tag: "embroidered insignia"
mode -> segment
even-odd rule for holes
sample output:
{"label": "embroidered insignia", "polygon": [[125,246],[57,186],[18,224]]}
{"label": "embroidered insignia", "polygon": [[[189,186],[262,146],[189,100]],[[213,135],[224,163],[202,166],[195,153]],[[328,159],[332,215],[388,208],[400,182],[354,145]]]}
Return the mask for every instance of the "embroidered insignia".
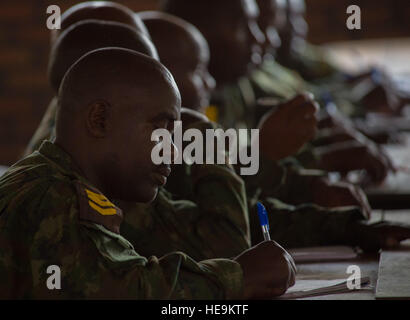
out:
{"label": "embroidered insignia", "polygon": [[111,202],[99,191],[78,181],[77,184],[77,192],[79,199],[80,212],[79,215],[80,220],[90,221],[101,225],[113,232],[119,234],[120,232],[120,225],[122,221],[122,211]]}

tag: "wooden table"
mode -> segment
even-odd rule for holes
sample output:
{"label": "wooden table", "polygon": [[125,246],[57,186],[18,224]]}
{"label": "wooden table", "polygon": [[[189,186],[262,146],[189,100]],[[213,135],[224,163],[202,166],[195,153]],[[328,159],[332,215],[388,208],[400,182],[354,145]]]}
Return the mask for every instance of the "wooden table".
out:
{"label": "wooden table", "polygon": [[[347,269],[350,265],[356,265],[360,267],[362,277],[369,276],[371,283],[369,288],[347,293],[326,295],[300,299],[303,300],[374,300],[379,268],[379,254],[372,255],[364,254],[357,259],[339,262],[313,263],[308,263],[298,264],[298,269],[297,280],[314,280],[319,279],[324,280],[343,279],[347,279],[349,275],[346,273]],[[375,222],[383,219],[386,220],[410,224],[410,210],[405,210],[403,211],[388,211],[384,212],[380,211],[374,211],[371,221]]]}
{"label": "wooden table", "polygon": [[369,188],[365,190],[369,200],[369,202],[373,208],[391,210],[404,209],[410,209],[410,134],[408,134],[405,145],[389,145],[385,147],[386,152],[388,153],[392,160],[399,169],[397,173],[395,174],[390,173],[385,182],[381,186]]}

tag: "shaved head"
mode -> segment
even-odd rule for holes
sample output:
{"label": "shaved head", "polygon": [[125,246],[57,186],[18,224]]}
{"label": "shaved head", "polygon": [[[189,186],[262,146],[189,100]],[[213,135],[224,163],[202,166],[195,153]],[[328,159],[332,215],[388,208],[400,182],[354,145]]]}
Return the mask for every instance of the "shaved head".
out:
{"label": "shaved head", "polygon": [[114,2],[106,1],[87,1],[75,5],[64,12],[61,18],[61,29],[52,33],[52,43],[56,40],[60,33],[62,32],[72,25],[81,21],[89,19],[119,22],[128,25],[136,30],[149,36],[145,26],[139,17],[134,15],[134,12],[125,6]]}
{"label": "shaved head", "polygon": [[121,23],[95,20],[87,20],[76,23],[63,32],[55,43],[52,48],[49,64],[49,79],[53,89],[57,92],[64,75],[69,68],[73,64],[86,53],[96,49],[107,47],[119,47],[133,50],[158,59],[158,55],[154,46],[150,40],[145,35],[126,25]]}
{"label": "shaved head", "polygon": [[[147,202],[153,200],[159,186],[163,184],[164,168],[154,165],[151,159],[151,152],[156,142],[151,141],[152,131],[159,128],[172,130],[173,121],[179,119],[180,107],[180,97],[177,86],[168,70],[155,59],[128,49],[118,48],[105,48],[90,52],[81,58],[69,69],[62,82],[59,93],[59,107],[56,124],[56,142],[71,153],[87,177],[109,196],[122,200]],[[162,178],[158,178],[159,172],[163,174]]]}
{"label": "shaved head", "polygon": [[[100,49],[89,52],[82,57],[70,68],[63,80],[59,92],[59,99],[61,110],[68,110],[87,105],[93,101],[100,100],[108,101],[114,105],[113,101],[123,100],[123,93],[120,89],[126,86],[134,90],[150,92],[156,87],[161,84],[169,85],[178,91],[171,74],[164,66],[154,59],[147,56],[131,50],[113,47]],[[142,97],[148,94],[141,94]]]}
{"label": "shaved head", "polygon": [[138,13],[150,33],[152,40],[158,51],[162,63],[171,71],[175,78],[180,90],[184,107],[198,110],[209,105],[210,94],[215,85],[215,81],[208,72],[208,67],[210,56],[209,48],[206,40],[196,27],[189,23],[179,18],[162,12],[154,11],[147,11]]}
{"label": "shaved head", "polygon": [[254,0],[179,0],[166,0],[162,2],[162,9],[166,12],[177,16],[195,25],[205,37],[208,42],[211,51],[210,72],[216,79],[218,85],[222,85],[235,81],[240,77],[246,75],[253,67],[261,62],[261,58],[262,50],[261,45],[264,40],[263,32],[258,28],[257,21],[259,10]]}
{"label": "shaved head", "polygon": [[[186,61],[185,57],[193,56],[205,60],[209,60],[209,47],[204,37],[195,26],[175,16],[161,12],[155,11],[147,11],[136,14],[141,17],[148,30],[160,56],[161,62],[167,65],[168,60],[174,65],[178,63],[182,65],[186,65]],[[185,59],[180,59],[182,55]]]}

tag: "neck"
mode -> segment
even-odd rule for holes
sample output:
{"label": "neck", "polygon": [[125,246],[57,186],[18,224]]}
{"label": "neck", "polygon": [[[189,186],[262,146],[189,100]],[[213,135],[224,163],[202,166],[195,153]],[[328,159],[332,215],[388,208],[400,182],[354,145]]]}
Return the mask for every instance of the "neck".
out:
{"label": "neck", "polygon": [[99,173],[97,161],[93,161],[93,157],[90,157],[93,153],[89,148],[85,148],[80,145],[80,143],[74,145],[71,141],[82,141],[79,139],[72,139],[71,137],[69,141],[68,140],[57,137],[56,138],[54,143],[61,148],[70,156],[76,170],[78,174],[82,176],[88,181],[96,188],[100,190],[102,193],[106,194],[106,189]]}

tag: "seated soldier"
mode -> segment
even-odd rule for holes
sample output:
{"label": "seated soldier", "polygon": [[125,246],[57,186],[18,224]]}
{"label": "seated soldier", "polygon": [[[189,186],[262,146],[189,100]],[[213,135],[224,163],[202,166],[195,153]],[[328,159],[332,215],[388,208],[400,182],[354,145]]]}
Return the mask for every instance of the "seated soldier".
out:
{"label": "seated soldier", "polygon": [[[175,250],[184,251],[196,260],[217,257],[232,257],[250,247],[250,240],[245,191],[243,182],[235,173],[229,165],[209,165],[205,166],[195,165],[189,169],[198,174],[184,181],[185,186],[190,186],[193,191],[189,197],[180,197],[176,202],[165,189],[161,188],[156,201],[151,204],[117,201],[127,214],[123,228],[124,235],[134,244],[139,253],[146,255],[152,254],[162,255]],[[121,23],[92,20],[84,20],[73,25],[63,32],[56,41],[53,47],[49,68],[49,77],[54,89],[58,87],[66,70],[82,55],[90,50],[102,47],[121,47],[136,50],[156,58],[157,54],[151,42],[145,37]],[[54,120],[40,126],[39,131],[49,133],[49,138],[53,138],[55,110],[55,106],[48,109]],[[188,127],[196,127],[202,130],[213,128],[213,124],[205,122],[201,119],[191,120]],[[183,123],[187,121],[187,112],[183,111],[181,116]],[[173,175],[180,181],[184,175],[180,172]],[[41,144],[40,140],[33,140],[37,144]]]}
{"label": "seated soldier", "polygon": [[[152,11],[138,13],[144,22],[159,53],[161,61],[167,66],[174,76],[180,88],[182,99],[184,105],[195,110],[202,110],[209,105],[210,95],[215,81],[208,72],[209,50],[205,39],[194,26],[173,16],[161,12]],[[325,193],[329,196],[323,198],[316,196],[316,200],[310,199],[306,202],[327,201],[328,206],[364,205],[364,209],[368,206],[366,201],[357,201],[357,197],[364,196],[359,192],[355,193],[353,185],[345,188],[339,185],[329,186],[329,182],[322,178],[318,178],[316,182],[317,186],[313,194],[317,195]],[[268,155],[272,159],[276,160],[282,157],[276,148],[272,148],[276,136],[278,136],[279,124],[272,119],[277,115],[273,114],[270,118],[266,119],[260,133],[261,144],[261,153]],[[166,189],[183,197],[188,195],[189,191],[184,190],[189,183],[181,182],[182,172],[177,179],[170,179]],[[292,139],[292,141],[304,141],[307,132],[303,132],[303,139]],[[300,146],[293,148],[297,150]]]}
{"label": "seated soldier", "polygon": [[[108,48],[89,52],[75,63],[65,75],[59,90],[55,142],[45,141],[40,149],[12,166],[0,180],[0,240],[1,298],[106,299],[203,299],[268,298],[282,293],[294,283],[295,265],[288,253],[272,240],[246,251],[232,260],[218,259],[196,262],[181,252],[171,253],[159,259],[154,256],[146,258],[138,254],[133,247],[120,233],[122,211],[109,200],[114,198],[137,202],[150,202],[155,198],[159,187],[164,185],[170,172],[170,165],[154,165],[151,158],[152,149],[158,142],[151,140],[154,129],[162,128],[172,132],[174,121],[180,117],[180,95],[172,76],[166,68],[154,59],[128,49]],[[48,290],[47,285],[47,270],[50,265],[57,265],[61,270],[61,290]]]}
{"label": "seated soldier", "polygon": [[[260,57],[262,52],[261,45],[264,41],[264,37],[257,25],[258,9],[254,0],[242,2],[215,2],[211,1],[200,10],[201,3],[197,1],[195,5],[184,5],[185,1],[177,2],[165,1],[166,10],[186,18],[198,26],[210,44],[211,52],[210,72],[216,78],[218,86],[213,95],[213,101],[218,107],[218,121],[226,127],[243,127],[256,128],[256,122],[260,117],[260,109],[255,107],[257,98],[265,96],[261,92],[265,87],[255,88],[254,74],[259,72],[257,68],[261,61],[256,57]],[[344,144],[338,147],[338,158],[343,150],[345,157],[351,157],[351,148],[356,151],[358,143],[361,147],[360,152],[366,154],[366,166],[363,166],[363,162],[356,161],[344,162],[351,166],[347,168],[341,163],[336,163],[331,156],[324,152],[332,153],[333,149],[327,150],[322,148],[316,155],[311,152],[305,152],[309,157],[299,157],[308,167],[320,167],[334,171],[349,171],[367,169],[368,175],[377,183],[382,182],[391,168],[391,163],[386,155],[373,143],[367,139],[366,143],[362,143],[363,137],[353,128],[346,129],[344,125],[343,130],[348,133],[350,138],[356,141],[352,146]],[[321,162],[316,162],[316,157],[321,154],[326,162],[326,166]],[[300,111],[299,117],[304,117],[303,111],[307,112],[305,108],[294,109]],[[304,127],[294,127],[293,134],[297,130],[303,133]],[[236,32],[242,32],[241,38],[235,37]],[[212,24],[206,23],[209,18],[213,20]],[[287,109],[290,115],[290,106]],[[229,10],[229,18],[226,17]],[[287,139],[292,136],[288,134]],[[229,69],[225,66],[229,64]],[[309,118],[309,114],[304,114]]]}
{"label": "seated soldier", "polygon": [[[254,99],[252,87],[245,77],[249,70],[256,67],[252,61],[257,62],[260,51],[257,40],[260,36],[255,25],[257,14],[257,9],[254,1],[197,1],[169,0],[164,2],[165,11],[181,16],[196,25],[204,34],[209,42],[211,51],[210,72],[216,78],[220,96],[225,96],[219,102],[221,106],[218,119],[228,126],[246,118],[246,109],[244,101]],[[356,244],[368,248],[370,242],[374,248],[385,244],[384,239],[392,235],[388,231],[379,229],[375,226],[366,226],[361,230],[363,223],[358,221],[364,218],[359,210],[349,208],[328,210],[307,203],[298,207],[286,205],[270,197],[270,195],[278,195],[278,189],[303,200],[307,192],[312,191],[312,182],[316,175],[311,173],[305,180],[296,179],[297,183],[289,183],[292,172],[285,166],[272,166],[272,161],[268,161],[269,165],[260,164],[262,168],[258,176],[245,179],[250,201],[250,216],[253,241],[259,241],[258,222],[252,220],[256,215],[254,198],[264,198],[271,212],[272,226],[271,230],[274,237],[281,240],[287,246],[301,246],[335,244]],[[264,126],[271,129],[272,145],[271,157],[275,154],[275,140],[296,139],[289,129],[296,130],[297,135],[305,130],[305,137],[311,126],[311,117],[308,97],[301,96],[288,103],[287,107],[282,106],[276,116],[268,115],[273,124]],[[343,192],[341,187],[336,186],[333,195],[336,204],[346,202],[345,195],[358,194],[353,203],[360,205],[368,215],[369,208],[362,192],[355,190],[350,186],[343,186]],[[325,182],[314,197],[329,205],[328,197],[322,192],[328,189]],[[233,81],[240,75],[239,84],[236,88],[225,88],[227,82]],[[302,119],[306,116],[305,123],[299,119],[289,120],[298,108],[305,111],[298,113]],[[280,126],[280,135],[274,137],[276,126]],[[373,232],[381,232],[380,238],[370,236]],[[241,37],[232,36],[237,33],[241,33]],[[348,201],[352,201],[352,197],[348,196]],[[220,93],[226,89],[225,95]],[[240,90],[247,91],[243,95]],[[207,23],[212,20],[212,24]]]}

